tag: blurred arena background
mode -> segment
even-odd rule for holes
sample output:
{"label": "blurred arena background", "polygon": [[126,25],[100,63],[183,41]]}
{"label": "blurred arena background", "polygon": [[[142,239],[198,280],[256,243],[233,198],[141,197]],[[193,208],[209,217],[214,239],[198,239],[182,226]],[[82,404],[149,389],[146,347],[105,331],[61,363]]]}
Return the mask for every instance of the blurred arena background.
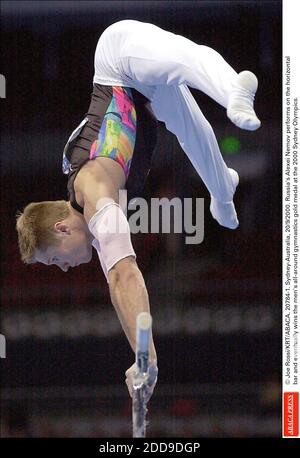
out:
{"label": "blurred arena background", "polygon": [[89,104],[92,85],[94,52],[98,38],[104,29],[115,21],[128,18],[149,22],[217,49],[238,72],[247,69],[255,71],[260,81],[255,108],[262,122],[262,128],[254,133],[238,130],[226,117],[225,110],[200,92],[192,91],[204,114],[213,126],[227,164],[238,170],[241,181],[236,198],[240,227],[234,232],[219,227],[209,214],[209,195],[174,137],[159,125],[159,140],[145,196],[205,197],[205,239],[201,245],[184,245],[184,235],[136,234],[132,240],[149,290],[154,326],[154,336],[159,358],[159,382],[149,406],[148,437],[273,437],[281,435],[281,73],[281,1],[145,1],[27,2],[3,1],[1,7],[2,74],[6,77],[6,99],[2,99],[1,144],[1,332],[7,340],[7,358],[1,360],[1,437],[131,437],[131,401],[127,392],[124,372],[133,363],[133,356],[111,305],[105,280],[95,253],[91,263],[64,274],[58,268],[39,265],[24,266],[19,258],[15,228],[15,213],[29,202],[66,198],[66,178],[61,171],[62,150],[71,132],[83,118]]}

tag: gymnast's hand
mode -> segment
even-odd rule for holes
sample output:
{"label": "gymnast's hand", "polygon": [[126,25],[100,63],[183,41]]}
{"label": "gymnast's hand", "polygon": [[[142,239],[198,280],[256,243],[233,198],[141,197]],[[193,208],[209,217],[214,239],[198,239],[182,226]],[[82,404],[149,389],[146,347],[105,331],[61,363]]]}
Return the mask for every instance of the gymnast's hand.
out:
{"label": "gymnast's hand", "polygon": [[[149,367],[149,375],[147,387],[147,390],[145,394],[145,401],[148,402],[152,395],[157,381],[158,372],[157,363],[155,362],[150,362]],[[136,370],[136,365],[135,363],[125,372],[126,378],[126,382],[130,396],[132,397],[133,385],[133,381]]]}

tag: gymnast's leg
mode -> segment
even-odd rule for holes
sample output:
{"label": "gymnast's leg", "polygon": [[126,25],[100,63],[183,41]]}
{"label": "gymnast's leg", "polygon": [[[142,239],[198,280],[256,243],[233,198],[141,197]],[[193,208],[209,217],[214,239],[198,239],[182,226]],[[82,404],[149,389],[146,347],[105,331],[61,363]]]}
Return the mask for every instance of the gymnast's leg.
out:
{"label": "gymnast's leg", "polygon": [[235,229],[239,224],[233,202],[233,196],[239,181],[237,173],[232,169],[228,168],[223,159],[213,130],[211,126],[204,116],[189,90],[184,84],[180,86],[159,86],[156,91],[154,98],[151,105],[155,114],[159,120],[164,122],[168,130],[175,134],[181,146],[189,158],[194,167],[208,189],[211,195],[211,204],[210,209],[213,216],[220,224],[231,229]]}
{"label": "gymnast's leg", "polygon": [[177,86],[183,84],[202,91],[227,109],[227,114],[231,121],[239,127],[248,130],[255,130],[261,125],[253,109],[254,98],[258,85],[256,76],[248,70],[237,74],[218,52],[207,46],[199,45],[184,37],[164,30],[154,25],[137,21],[122,21],[114,25],[120,27],[126,25],[126,39],[120,53],[120,66],[123,72],[133,80],[146,85],[173,85]]}

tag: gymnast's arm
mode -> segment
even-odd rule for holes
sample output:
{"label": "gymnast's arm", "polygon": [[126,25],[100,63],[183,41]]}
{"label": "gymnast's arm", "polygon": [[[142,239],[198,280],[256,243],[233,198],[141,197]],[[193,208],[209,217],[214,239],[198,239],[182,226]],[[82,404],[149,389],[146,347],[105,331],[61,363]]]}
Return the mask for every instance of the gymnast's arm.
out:
{"label": "gymnast's arm", "polygon": [[[110,296],[115,309],[132,349],[135,353],[136,343],[136,319],[139,313],[144,312],[150,312],[149,300],[147,291],[143,277],[134,258],[130,256],[121,260],[108,272]],[[151,336],[149,357],[151,363],[156,363],[157,357],[152,337]]]}
{"label": "gymnast's arm", "polygon": [[[128,257],[119,261],[108,273],[109,279],[110,296],[113,304],[126,335],[134,352],[136,347],[136,319],[139,313],[146,311],[150,313],[150,309],[148,295],[142,274],[139,269],[133,257]],[[148,389],[146,399],[147,403],[152,395],[157,381],[157,357],[152,336],[151,334],[149,357],[149,368]],[[126,383],[130,394],[132,397],[134,376],[136,368],[134,363],[126,372]]]}
{"label": "gymnast's arm", "polygon": [[[107,269],[108,273],[109,290],[112,302],[123,329],[133,351],[135,353],[136,343],[136,319],[139,313],[144,312],[150,312],[150,308],[148,294],[142,274],[137,265],[134,252],[132,256],[127,256],[119,260],[112,267]],[[97,212],[99,207],[99,201],[116,201],[116,197],[107,184],[99,181],[93,174],[89,173],[81,174],[81,180],[77,182],[83,199],[84,216],[88,225]],[[120,246],[123,242],[119,237],[125,237],[124,234],[113,234],[113,237],[107,234],[102,242],[98,239],[102,236],[100,228],[101,222],[99,217],[99,222],[92,227],[98,227],[98,235],[97,229],[93,229],[92,233],[102,246],[102,256],[105,244],[108,253],[104,260],[110,257],[112,252],[117,250],[116,246]],[[152,337],[151,336],[149,354],[150,364],[156,365],[157,357]],[[124,222],[128,227],[128,236],[130,245],[130,232],[128,224],[123,214]],[[119,209],[115,205],[111,207],[117,212]]]}

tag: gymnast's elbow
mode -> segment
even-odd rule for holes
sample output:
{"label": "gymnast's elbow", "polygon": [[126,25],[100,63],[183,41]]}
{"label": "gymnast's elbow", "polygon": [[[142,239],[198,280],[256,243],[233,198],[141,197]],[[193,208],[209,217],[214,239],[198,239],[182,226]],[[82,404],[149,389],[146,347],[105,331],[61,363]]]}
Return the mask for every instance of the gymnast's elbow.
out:
{"label": "gymnast's elbow", "polygon": [[138,267],[134,256],[127,256],[119,261],[109,270],[108,274],[109,282],[109,286],[110,290],[114,291],[117,289],[123,289],[127,290],[132,287],[137,288],[145,288],[145,285],[143,277]]}

